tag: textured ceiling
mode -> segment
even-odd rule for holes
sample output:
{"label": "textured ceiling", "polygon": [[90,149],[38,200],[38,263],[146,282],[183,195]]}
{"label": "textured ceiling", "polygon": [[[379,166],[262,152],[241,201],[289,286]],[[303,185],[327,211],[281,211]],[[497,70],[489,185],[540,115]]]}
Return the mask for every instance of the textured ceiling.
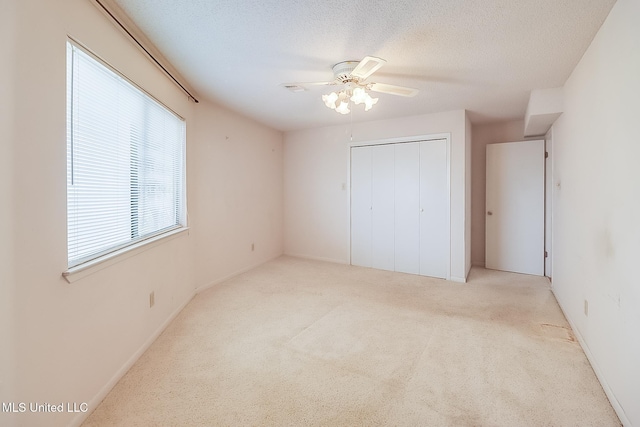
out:
{"label": "textured ceiling", "polygon": [[[201,95],[279,130],[303,129],[354,121],[365,121],[467,108],[474,123],[523,118],[530,90],[562,86],[588,46],[616,0],[409,0],[387,1],[358,0],[115,0],[118,4]],[[352,117],[340,115],[324,106],[320,96],[331,91],[331,87],[316,86],[305,92],[292,93],[279,85],[288,82],[332,81],[331,65],[344,60],[359,60],[367,55],[384,58],[388,63],[367,80],[417,88],[421,91],[414,99],[380,94],[378,104],[366,113],[361,106],[352,108]]]}

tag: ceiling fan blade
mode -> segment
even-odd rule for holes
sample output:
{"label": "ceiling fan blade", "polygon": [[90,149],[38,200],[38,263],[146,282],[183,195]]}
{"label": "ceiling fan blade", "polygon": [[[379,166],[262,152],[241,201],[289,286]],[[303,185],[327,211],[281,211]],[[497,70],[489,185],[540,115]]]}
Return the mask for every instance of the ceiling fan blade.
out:
{"label": "ceiling fan blade", "polygon": [[351,73],[352,76],[357,77],[362,80],[364,80],[385,64],[386,60],[379,58],[370,56],[366,56],[365,58],[361,60]]}
{"label": "ceiling fan blade", "polygon": [[324,82],[304,82],[284,83],[279,85],[293,92],[299,92],[308,90],[307,87],[312,86],[330,85],[334,85],[337,83],[334,81],[328,81]]}
{"label": "ceiling fan blade", "polygon": [[420,91],[417,89],[381,83],[372,83],[369,89],[376,92],[408,97],[413,97]]}

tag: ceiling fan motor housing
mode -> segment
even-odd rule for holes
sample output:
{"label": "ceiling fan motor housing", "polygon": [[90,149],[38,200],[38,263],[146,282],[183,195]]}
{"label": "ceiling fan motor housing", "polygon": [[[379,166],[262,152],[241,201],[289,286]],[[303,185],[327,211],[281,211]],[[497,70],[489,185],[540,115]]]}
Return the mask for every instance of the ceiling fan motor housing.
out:
{"label": "ceiling fan motor housing", "polygon": [[353,82],[357,82],[357,78],[351,75],[351,73],[355,68],[358,65],[359,61],[344,61],[334,65],[332,68],[334,75],[335,79],[343,83]]}

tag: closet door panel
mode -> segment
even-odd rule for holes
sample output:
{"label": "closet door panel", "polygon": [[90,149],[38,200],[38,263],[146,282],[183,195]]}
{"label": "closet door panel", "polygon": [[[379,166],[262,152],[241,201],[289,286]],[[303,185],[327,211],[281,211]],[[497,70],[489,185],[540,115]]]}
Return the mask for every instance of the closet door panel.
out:
{"label": "closet door panel", "polygon": [[395,271],[414,274],[420,274],[420,235],[419,231],[420,223],[420,144],[416,143],[408,143],[396,144],[395,149],[395,258]]}
{"label": "closet door panel", "polygon": [[372,267],[372,151],[372,147],[355,147],[351,149],[351,264],[359,266]]}
{"label": "closet door panel", "polygon": [[450,253],[450,241],[449,230],[450,212],[447,173],[447,151],[446,140],[420,142],[420,144],[420,257],[420,274],[433,277],[447,278]]}
{"label": "closet door panel", "polygon": [[380,269],[393,271],[395,267],[394,244],[394,218],[395,214],[394,203],[394,166],[394,145],[373,146],[372,168],[372,267]]}

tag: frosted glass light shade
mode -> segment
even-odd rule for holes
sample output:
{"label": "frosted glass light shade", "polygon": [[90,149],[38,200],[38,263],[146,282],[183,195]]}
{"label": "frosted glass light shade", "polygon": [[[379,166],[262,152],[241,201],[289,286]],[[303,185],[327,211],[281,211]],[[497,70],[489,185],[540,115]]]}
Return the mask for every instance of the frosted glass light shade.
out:
{"label": "frosted glass light shade", "polygon": [[325,95],[322,96],[322,99],[327,107],[333,109],[337,108],[336,107],[336,102],[338,99],[338,95],[336,92],[332,92],[331,94]]}
{"label": "frosted glass light shade", "polygon": [[350,113],[349,105],[352,101],[355,105],[361,104],[365,104],[365,112],[371,109],[373,105],[377,103],[378,98],[372,98],[367,92],[365,87],[356,87],[352,89],[353,85],[349,84],[346,89],[338,92],[332,92],[326,95],[322,95],[322,99],[326,106],[341,114],[346,114]]}
{"label": "frosted glass light shade", "polygon": [[351,101],[352,101],[357,105],[365,102],[366,98],[369,97],[369,96],[363,88],[357,87],[353,90],[353,94],[351,97]]}
{"label": "frosted glass light shade", "polygon": [[365,111],[367,111],[371,109],[373,105],[377,103],[378,102],[378,98],[370,98],[372,97],[368,94],[366,94],[365,105]]}
{"label": "frosted glass light shade", "polygon": [[337,113],[346,114],[350,113],[350,109],[348,108],[349,104],[348,101],[342,101],[339,106],[335,109]]}

